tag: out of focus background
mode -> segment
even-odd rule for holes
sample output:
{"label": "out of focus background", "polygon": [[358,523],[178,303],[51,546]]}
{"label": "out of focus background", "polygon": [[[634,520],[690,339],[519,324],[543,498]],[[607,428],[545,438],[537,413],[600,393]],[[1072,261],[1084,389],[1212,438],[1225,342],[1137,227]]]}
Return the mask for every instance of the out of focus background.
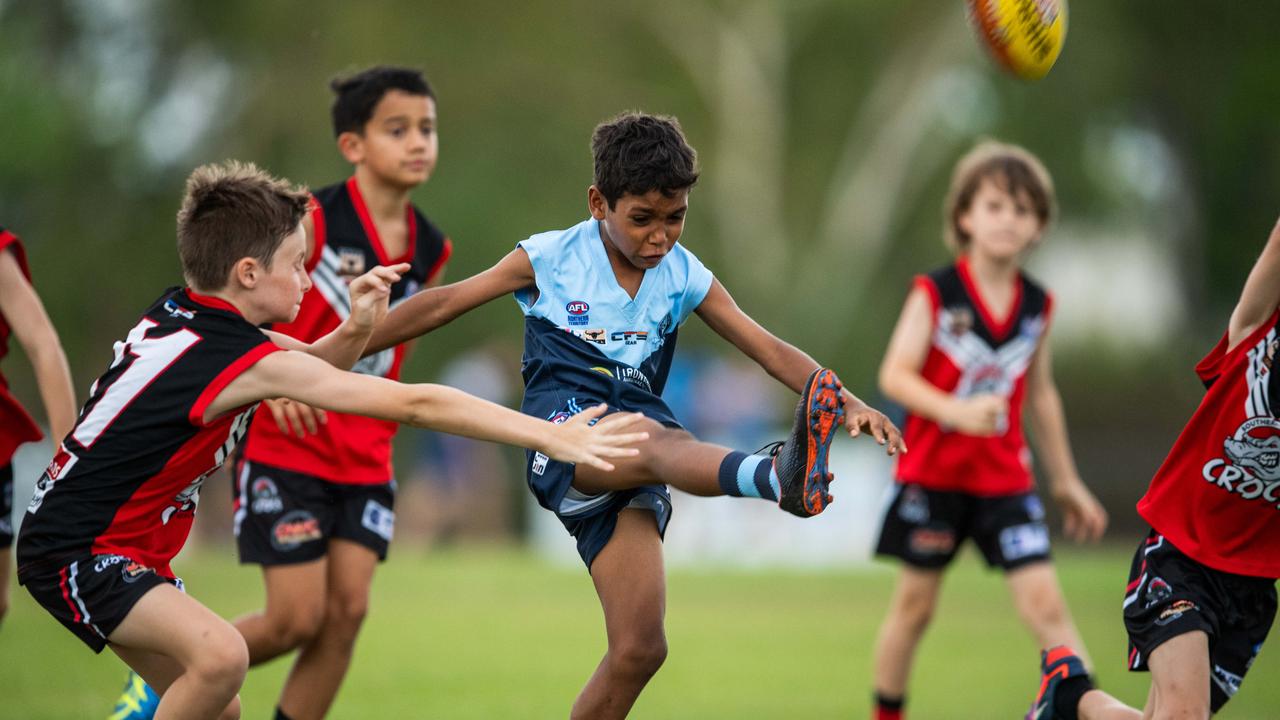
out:
{"label": "out of focus background", "polygon": [[[1119,605],[1129,552],[1142,530],[1133,506],[1200,396],[1192,365],[1221,335],[1243,279],[1280,211],[1280,60],[1276,40],[1280,4],[1256,1],[1205,4],[1196,0],[1072,0],[1066,50],[1047,79],[1029,84],[1002,74],[981,52],[958,0],[650,0],[644,3],[367,0],[361,3],[125,0],[0,2],[0,223],[22,236],[39,290],[68,353],[80,398],[111,359],[110,346],[163,287],[181,283],[174,245],[174,216],[185,176],[198,164],[239,157],[316,188],[348,177],[329,123],[330,77],[381,62],[422,67],[438,95],[440,158],[435,175],[413,198],[456,244],[447,280],[480,272],[531,233],[568,226],[585,217],[592,127],[622,110],[639,109],[678,116],[704,168],[682,241],[712,269],[751,316],[837,370],[856,394],[881,405],[874,375],[911,278],[951,260],[941,241],[941,205],[952,163],[981,137],[1023,144],[1042,158],[1056,181],[1062,217],[1028,262],[1029,271],[1055,293],[1054,357],[1076,460],[1113,517],[1106,548],[1081,553],[1059,544],[1067,593],[1099,592],[1099,604],[1075,610],[1090,643],[1115,645],[1115,657],[1094,654],[1119,682],[1142,683],[1121,674]],[[832,706],[757,715],[757,700],[734,711],[742,675],[696,712],[673,700],[700,670],[666,667],[636,713],[650,717],[861,717],[868,705],[870,640],[892,577],[868,557],[891,467],[866,440],[837,443],[838,501],[826,515],[805,524],[758,503],[680,499],[667,543],[673,575],[672,623],[681,622],[677,589],[720,577],[806,595],[805,583],[875,588],[856,630],[838,640]],[[530,564],[575,586],[589,633],[561,692],[544,690],[551,713],[484,706],[503,689],[459,691],[440,709],[401,717],[539,717],[559,715],[604,646],[590,586],[558,521],[532,508],[516,452],[406,428],[397,441],[398,527],[389,576],[422,562],[448,583],[455,566],[520,577]],[[702,437],[750,450],[784,431],[794,398],[694,319],[686,327],[667,396],[681,420]],[[406,380],[445,382],[514,407],[519,402],[521,317],[513,301],[497,301],[420,340],[405,370]],[[229,603],[248,610],[260,583],[255,568],[232,569],[226,481],[206,484],[188,576],[211,564],[244,589]],[[40,708],[39,693],[3,679],[36,644],[74,642],[15,589],[15,614],[0,632],[0,681]],[[1034,692],[1034,649],[1015,623],[1004,629],[1023,655],[1012,676],[1028,679],[1000,702],[1021,708]],[[17,348],[2,367],[19,398],[43,418],[29,365]],[[20,456],[18,514],[49,448],[29,445]],[[962,712],[939,693],[917,717],[988,717],[999,714],[980,704]],[[70,649],[60,673],[101,672],[107,664]],[[377,597],[429,596],[437,586],[387,586],[380,575]],[[1000,593],[998,579],[968,567],[977,595]],[[357,659],[346,694],[360,689],[376,659]],[[1269,717],[1260,700],[1228,710],[1228,717]],[[364,708],[343,695],[334,716],[360,718]],[[509,609],[536,623],[541,611],[514,598]],[[837,593],[818,603],[836,617],[849,599]],[[973,614],[944,608],[940,617],[954,629]],[[1241,697],[1277,692],[1251,676]],[[727,632],[750,635],[767,622],[732,624]],[[439,648],[424,647],[399,664],[415,665]],[[89,717],[79,704],[48,717]],[[921,651],[943,663],[942,641]]]}

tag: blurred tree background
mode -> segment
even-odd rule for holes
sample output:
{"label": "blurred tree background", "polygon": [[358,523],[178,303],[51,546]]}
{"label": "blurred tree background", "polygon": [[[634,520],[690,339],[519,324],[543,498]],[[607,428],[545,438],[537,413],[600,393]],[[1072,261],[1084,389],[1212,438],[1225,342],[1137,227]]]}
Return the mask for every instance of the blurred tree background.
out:
{"label": "blurred tree background", "polygon": [[[371,0],[362,3],[123,0],[0,2],[0,222],[25,238],[38,287],[66,346],[80,393],[109,361],[111,345],[162,287],[181,282],[173,246],[173,218],[186,174],[197,164],[232,157],[251,160],[298,182],[321,187],[349,174],[334,145],[328,117],[329,77],[379,62],[424,68],[439,97],[441,156],[435,176],[414,198],[455,240],[451,279],[479,272],[533,232],[569,226],[583,217],[591,170],[588,140],[594,124],[625,109],[678,115],[704,166],[684,239],[760,322],[836,367],[856,392],[874,399],[874,373],[911,276],[949,261],[940,238],[940,207],[951,165],[978,137],[991,136],[1022,144],[1041,156],[1057,181],[1062,218],[1028,265],[1059,297],[1054,354],[1078,461],[1121,525],[1137,523],[1131,507],[1199,397],[1192,365],[1220,336],[1243,278],[1280,209],[1280,144],[1277,140],[1280,5],[1264,0],[1208,4],[1195,0],[1072,0],[1067,45],[1054,71],[1040,83],[1021,83],[997,72],[971,37],[962,0],[654,0],[640,4],[561,0],[438,2]],[[516,342],[522,323],[513,302],[496,302],[422,341],[405,378],[434,378],[445,361],[496,336]],[[27,364],[12,360],[4,366],[22,400],[39,407]],[[725,346],[695,320],[684,336],[685,345]]]}

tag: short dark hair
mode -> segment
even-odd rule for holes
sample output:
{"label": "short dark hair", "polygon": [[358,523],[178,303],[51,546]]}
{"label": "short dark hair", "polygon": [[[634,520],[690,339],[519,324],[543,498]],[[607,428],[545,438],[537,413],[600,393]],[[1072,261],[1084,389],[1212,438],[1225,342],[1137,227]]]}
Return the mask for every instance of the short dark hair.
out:
{"label": "short dark hair", "polygon": [[642,195],[656,189],[668,197],[694,186],[699,176],[695,151],[688,143],[675,117],[626,112],[598,125],[593,133],[591,146],[594,158],[594,184],[606,200],[610,209],[614,208],[616,201],[625,194]]}
{"label": "short dark hair", "polygon": [[1054,187],[1050,174],[1038,158],[1024,148],[1016,145],[988,140],[979,143],[958,161],[953,171],[950,189],[944,205],[944,242],[955,253],[966,252],[970,239],[959,225],[959,217],[969,211],[974,196],[985,179],[994,182],[1003,190],[1014,196],[1025,192],[1043,230],[1048,227],[1056,214],[1056,201]]}
{"label": "short dark hair", "polygon": [[378,103],[389,91],[399,90],[412,95],[425,96],[435,100],[435,94],[422,72],[412,68],[378,65],[350,75],[336,77],[330,81],[330,87],[336,96],[331,108],[331,113],[335,138],[345,132],[363,133],[365,126],[371,118]]}
{"label": "short dark hair", "polygon": [[215,291],[226,286],[231,271],[236,262],[246,257],[253,257],[270,269],[272,257],[286,237],[296,229],[309,207],[310,195],[305,189],[292,186],[288,181],[274,177],[252,164],[232,161],[198,167],[187,179],[185,193],[177,218],[177,245],[183,272],[189,285],[198,291]]}

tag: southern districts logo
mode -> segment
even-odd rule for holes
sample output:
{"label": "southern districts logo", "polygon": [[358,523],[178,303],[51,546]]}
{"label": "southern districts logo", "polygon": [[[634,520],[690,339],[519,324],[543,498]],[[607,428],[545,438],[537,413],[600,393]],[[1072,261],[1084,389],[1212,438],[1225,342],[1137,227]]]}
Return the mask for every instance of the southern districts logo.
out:
{"label": "southern districts logo", "polygon": [[127,583],[133,583],[146,574],[154,572],[153,569],[135,561],[130,560],[121,566],[121,575],[123,580]]}
{"label": "southern districts logo", "polygon": [[955,547],[956,542],[954,532],[948,529],[918,528],[912,531],[909,536],[908,543],[911,551],[918,555],[944,555],[951,552]]}
{"label": "southern districts logo", "polygon": [[1169,599],[1173,593],[1172,587],[1162,578],[1156,576],[1151,579],[1148,584],[1146,590],[1147,599],[1143,607],[1148,609]]}
{"label": "southern districts logo", "polygon": [[388,542],[392,540],[395,518],[395,512],[372,499],[368,499],[362,513],[362,526]]}
{"label": "southern districts logo", "polygon": [[366,259],[365,254],[362,250],[355,248],[337,248],[338,260],[337,274],[349,282],[364,273],[366,269]]}
{"label": "southern districts logo", "polygon": [[1261,499],[1280,508],[1280,422],[1271,417],[1255,417],[1243,423],[1232,436],[1224,440],[1224,458],[1213,458],[1202,467],[1202,475],[1205,480],[1228,492],[1237,494],[1245,500]]}
{"label": "southern districts logo", "polygon": [[275,514],[283,511],[283,502],[279,495],[278,488],[272,480],[266,477],[261,477],[253,481],[251,488],[251,499],[250,510],[255,514]]}
{"label": "southern districts logo", "polygon": [[575,300],[567,303],[565,307],[568,315],[568,324],[572,326],[582,326],[588,324],[589,318],[588,314],[590,307],[587,302],[579,300]]}
{"label": "southern districts logo", "polygon": [[312,514],[304,510],[295,510],[283,515],[271,528],[271,545],[278,551],[286,552],[296,549],[304,543],[320,539],[322,535],[318,519]]}

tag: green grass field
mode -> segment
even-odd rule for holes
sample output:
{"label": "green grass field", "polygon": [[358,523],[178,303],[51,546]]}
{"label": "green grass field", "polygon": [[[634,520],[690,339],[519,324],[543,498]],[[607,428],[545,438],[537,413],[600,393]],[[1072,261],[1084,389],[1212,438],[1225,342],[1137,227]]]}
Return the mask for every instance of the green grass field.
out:
{"label": "green grass field", "polygon": [[[401,543],[377,576],[372,607],[349,677],[330,716],[337,718],[565,718],[571,701],[603,651],[602,620],[587,574],[579,569],[551,566],[521,550],[479,549],[426,553]],[[887,566],[836,572],[735,572],[677,569],[671,572],[667,621],[671,657],[635,707],[636,718],[864,718],[868,713],[872,642],[894,579]],[[984,571],[970,554],[950,574],[935,624],[920,650],[911,698],[912,718],[1021,718],[1037,686],[1037,650],[1014,616],[999,576]],[[35,605],[25,591],[14,586],[12,613],[0,630],[0,718],[27,720],[105,717],[124,677],[123,665],[108,652],[97,658]],[[1147,676],[1124,672],[1125,637],[1118,612],[1128,564],[1128,550],[1060,551],[1059,571],[1077,620],[1095,658],[1103,686],[1130,703],[1145,699]],[[180,559],[177,567],[192,594],[226,617],[258,607],[262,596],[257,569],[236,566],[231,549],[208,548]],[[1280,718],[1280,652],[1264,652],[1222,718]],[[246,718],[268,718],[288,661],[251,670],[242,693]]]}

